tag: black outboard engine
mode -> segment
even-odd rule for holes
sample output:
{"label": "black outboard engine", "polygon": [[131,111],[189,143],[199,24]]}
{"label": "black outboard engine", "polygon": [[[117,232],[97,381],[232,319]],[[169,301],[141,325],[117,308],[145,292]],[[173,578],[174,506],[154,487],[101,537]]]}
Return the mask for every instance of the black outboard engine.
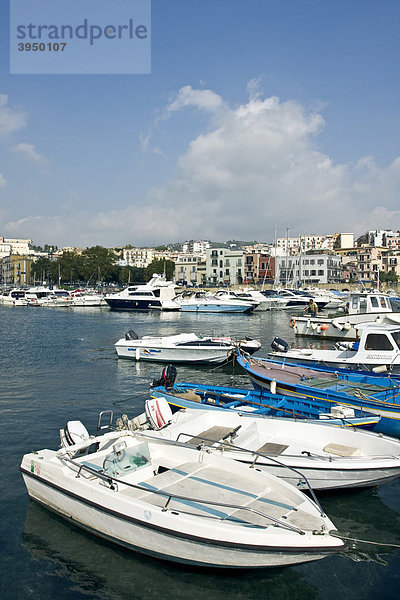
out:
{"label": "black outboard engine", "polygon": [[131,329],[125,335],[125,339],[128,340],[139,339],[139,337],[135,331]]}
{"label": "black outboard engine", "polygon": [[177,371],[173,365],[169,364],[163,370],[161,376],[159,380],[153,380],[152,387],[157,387],[161,386],[167,389],[172,388],[175,382]]}
{"label": "black outboard engine", "polygon": [[271,346],[274,351],[283,352],[287,352],[289,348],[289,344],[284,340],[282,338],[276,337],[272,340]]}

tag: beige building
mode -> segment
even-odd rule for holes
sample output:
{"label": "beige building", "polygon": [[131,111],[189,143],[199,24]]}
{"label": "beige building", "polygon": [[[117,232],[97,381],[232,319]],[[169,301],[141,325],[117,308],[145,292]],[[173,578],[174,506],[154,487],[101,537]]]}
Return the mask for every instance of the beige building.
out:
{"label": "beige building", "polygon": [[25,255],[20,255],[12,254],[3,258],[0,263],[0,273],[3,284],[10,285],[21,286],[30,284],[31,270],[33,260]]}

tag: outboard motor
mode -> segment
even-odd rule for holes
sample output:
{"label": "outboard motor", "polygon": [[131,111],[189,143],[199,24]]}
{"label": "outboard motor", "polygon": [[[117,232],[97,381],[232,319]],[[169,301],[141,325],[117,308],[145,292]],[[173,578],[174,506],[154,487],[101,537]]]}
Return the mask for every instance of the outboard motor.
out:
{"label": "outboard motor", "polygon": [[125,339],[128,340],[139,339],[139,337],[135,331],[131,329],[125,335]]}
{"label": "outboard motor", "polygon": [[157,387],[161,386],[167,389],[172,388],[175,382],[177,371],[173,365],[169,364],[163,370],[161,376],[159,380],[153,380],[152,387]]}
{"label": "outboard motor", "polygon": [[89,434],[85,426],[79,421],[68,421],[64,429],[60,430],[60,437],[62,446],[65,448],[72,446],[81,442],[89,440],[90,438]]}
{"label": "outboard motor", "polygon": [[274,351],[283,352],[287,352],[289,348],[289,344],[284,340],[282,338],[276,337],[272,340],[271,346]]}

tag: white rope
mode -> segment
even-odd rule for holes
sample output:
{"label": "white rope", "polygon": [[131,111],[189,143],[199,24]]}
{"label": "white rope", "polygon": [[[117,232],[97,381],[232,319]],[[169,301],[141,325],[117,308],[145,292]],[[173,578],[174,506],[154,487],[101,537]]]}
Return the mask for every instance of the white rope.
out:
{"label": "white rope", "polygon": [[400,548],[400,544],[395,544],[378,542],[374,541],[358,539],[359,538],[353,538],[342,535],[337,532],[332,531],[331,530],[330,535],[334,537],[337,537],[344,540],[357,542],[375,545],[380,546],[385,546],[389,547]]}

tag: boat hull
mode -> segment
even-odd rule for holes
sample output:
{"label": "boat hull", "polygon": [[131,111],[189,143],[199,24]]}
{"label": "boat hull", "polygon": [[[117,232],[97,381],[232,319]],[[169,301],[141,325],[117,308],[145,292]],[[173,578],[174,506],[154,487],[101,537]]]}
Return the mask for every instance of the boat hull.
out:
{"label": "boat hull", "polygon": [[[382,398],[375,397],[371,394],[363,393],[356,395],[346,393],[336,386],[351,381],[352,373],[347,373],[347,379],[342,379],[333,374],[331,387],[320,388],[313,386],[311,382],[307,386],[307,379],[303,379],[300,375],[288,375],[286,370],[274,364],[272,368],[263,366],[269,364],[268,359],[259,359],[253,363],[248,359],[238,355],[237,361],[247,373],[255,389],[270,391],[272,381],[277,393],[296,397],[300,399],[307,398],[309,402],[320,401],[328,401],[333,405],[338,404],[355,409],[361,409],[379,417],[379,421],[374,427],[374,431],[397,437],[400,437],[400,404],[396,401],[398,384],[393,385],[389,388],[382,387]],[[386,392],[387,400],[383,399]],[[353,376],[357,376],[356,371]]]}
{"label": "boat hull", "polygon": [[119,357],[124,358],[138,360],[145,360],[155,362],[188,363],[202,364],[213,363],[221,363],[227,360],[233,351],[233,347],[203,347],[184,349],[177,347],[162,348],[155,346],[147,346],[116,344],[116,350]]}
{"label": "boat hull", "polygon": [[[96,535],[126,548],[169,561],[201,567],[226,568],[260,568],[296,564],[320,559],[343,548],[343,542],[326,535],[317,535],[307,532],[303,535],[295,534],[299,544],[281,545],[268,544],[265,527],[253,527],[248,530],[248,536],[241,535],[235,539],[237,526],[218,519],[211,519],[212,523],[201,526],[201,517],[198,524],[201,529],[193,527],[183,508],[178,511],[166,510],[140,502],[131,504],[121,491],[91,483],[82,487],[81,478],[71,475],[55,480],[54,473],[46,472],[46,466],[31,455],[26,455],[21,466],[22,475],[30,497],[74,524]],[[275,528],[272,528],[272,539],[281,539],[276,537]],[[222,533],[222,537],[216,537],[215,532]],[[333,523],[327,522],[328,527],[333,528]]]}

